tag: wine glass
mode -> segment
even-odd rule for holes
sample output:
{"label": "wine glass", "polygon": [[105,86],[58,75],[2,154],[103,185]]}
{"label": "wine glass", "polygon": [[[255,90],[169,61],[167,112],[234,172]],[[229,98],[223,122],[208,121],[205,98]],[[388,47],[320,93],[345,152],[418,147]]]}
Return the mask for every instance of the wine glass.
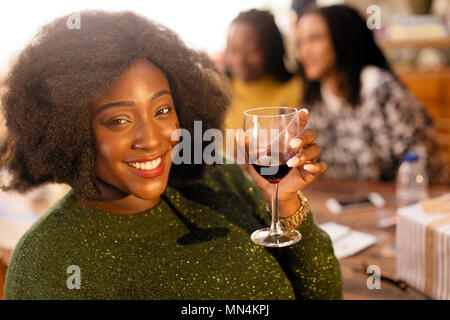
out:
{"label": "wine glass", "polygon": [[260,245],[270,247],[282,247],[292,245],[301,240],[301,234],[297,230],[281,227],[279,219],[278,208],[278,191],[279,183],[292,169],[285,163],[297,153],[289,146],[289,141],[295,137],[300,133],[297,117],[297,109],[288,107],[263,107],[248,110],[244,112],[245,149],[246,157],[246,161],[251,164],[258,174],[272,185],[273,191],[271,206],[272,220],[270,228],[259,229],[252,233],[251,238],[253,242]]}

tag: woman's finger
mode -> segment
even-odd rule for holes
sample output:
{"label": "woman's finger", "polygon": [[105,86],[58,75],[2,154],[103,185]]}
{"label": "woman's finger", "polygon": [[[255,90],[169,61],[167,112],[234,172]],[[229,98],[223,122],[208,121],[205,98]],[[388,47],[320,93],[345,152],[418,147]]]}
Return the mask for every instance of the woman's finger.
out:
{"label": "woman's finger", "polygon": [[303,130],[307,123],[309,115],[309,112],[305,107],[298,112],[298,122],[300,132],[302,130]]}
{"label": "woman's finger", "polygon": [[303,165],[303,169],[311,173],[316,174],[320,174],[324,173],[327,169],[328,165],[324,162],[319,162],[321,163],[308,163]]}
{"label": "woman's finger", "polygon": [[312,163],[308,163],[303,165],[303,169],[301,175],[302,176],[304,181],[308,184],[312,182],[325,172],[327,168],[327,164],[325,163],[316,163],[310,164]]}
{"label": "woman's finger", "polygon": [[306,129],[308,130],[303,131],[300,135],[290,140],[289,144],[293,150],[298,150],[307,146],[311,144],[313,144],[316,139],[317,135],[316,132],[310,129]]}
{"label": "woman's finger", "polygon": [[303,149],[300,153],[288,160],[286,164],[290,167],[294,168],[304,164],[307,162],[315,162],[319,156],[321,152],[321,148],[317,144],[313,144]]}
{"label": "woman's finger", "polygon": [[[307,109],[303,108],[304,109],[299,110],[290,122],[287,127],[287,131],[290,136],[296,136],[303,130],[307,123],[309,115],[309,113]],[[283,131],[281,135],[285,134],[283,133]]]}

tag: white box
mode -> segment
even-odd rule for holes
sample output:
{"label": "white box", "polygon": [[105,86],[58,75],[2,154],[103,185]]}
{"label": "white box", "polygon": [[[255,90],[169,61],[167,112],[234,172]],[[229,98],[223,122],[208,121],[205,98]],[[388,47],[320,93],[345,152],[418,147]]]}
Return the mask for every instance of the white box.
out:
{"label": "white box", "polygon": [[397,227],[396,231],[397,253],[397,276],[412,286],[426,295],[434,299],[450,299],[450,213],[445,210],[440,212],[439,208],[444,208],[443,206],[439,207],[434,204],[435,212],[431,213],[425,202],[424,205],[420,204],[416,204],[398,209],[397,212]]}

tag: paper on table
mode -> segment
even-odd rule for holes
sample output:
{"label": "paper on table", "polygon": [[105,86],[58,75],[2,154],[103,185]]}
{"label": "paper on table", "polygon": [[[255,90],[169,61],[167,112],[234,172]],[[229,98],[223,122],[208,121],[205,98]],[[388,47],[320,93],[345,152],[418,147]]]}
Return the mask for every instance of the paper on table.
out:
{"label": "paper on table", "polygon": [[337,224],[333,222],[329,222],[324,224],[320,225],[320,229],[321,227],[330,237],[333,243],[334,243],[341,238],[349,233],[351,230],[349,227]]}
{"label": "paper on table", "polygon": [[318,226],[322,229],[329,235],[333,243],[334,251],[335,255],[338,259],[351,256],[376,243],[377,243],[377,237],[373,235],[357,231],[345,226],[337,224],[332,222],[329,222]]}

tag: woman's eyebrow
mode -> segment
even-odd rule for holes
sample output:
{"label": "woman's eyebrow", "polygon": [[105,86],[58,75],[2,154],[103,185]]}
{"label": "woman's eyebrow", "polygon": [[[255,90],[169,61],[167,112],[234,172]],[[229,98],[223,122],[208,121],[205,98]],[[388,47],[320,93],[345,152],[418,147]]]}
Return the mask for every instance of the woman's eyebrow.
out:
{"label": "woman's eyebrow", "polygon": [[121,101],[117,102],[114,102],[106,104],[97,109],[94,113],[94,115],[96,115],[102,112],[107,109],[115,107],[130,106],[134,106],[134,102],[132,101]]}
{"label": "woman's eyebrow", "polygon": [[155,100],[161,96],[167,94],[167,95],[171,95],[171,93],[167,90],[164,89],[164,90],[159,91],[158,93],[154,94],[150,100],[151,101]]}
{"label": "woman's eyebrow", "polygon": [[[102,112],[107,109],[115,107],[132,106],[133,106],[136,104],[132,101],[117,101],[119,102],[114,102],[106,104],[102,106],[95,111],[94,115],[96,115]],[[167,90],[162,90],[158,92],[151,97],[150,101],[156,100],[156,99],[165,94],[170,95],[170,92]]]}

